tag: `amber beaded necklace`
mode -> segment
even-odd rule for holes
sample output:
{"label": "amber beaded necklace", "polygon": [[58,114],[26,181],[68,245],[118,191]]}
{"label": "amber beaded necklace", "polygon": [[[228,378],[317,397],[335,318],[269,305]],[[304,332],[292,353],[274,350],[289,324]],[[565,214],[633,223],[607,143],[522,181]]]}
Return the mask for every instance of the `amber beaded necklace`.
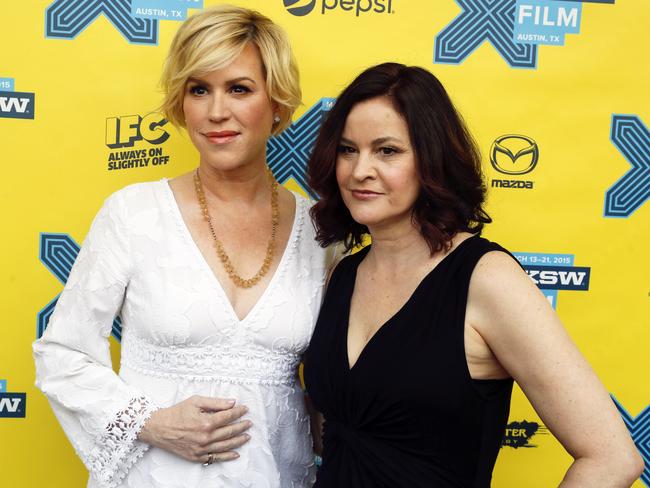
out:
{"label": "amber beaded necklace", "polygon": [[270,169],[268,169],[268,175],[271,182],[271,189],[272,229],[270,238],[267,247],[265,259],[260,268],[254,276],[248,279],[245,279],[238,275],[234,267],[217,236],[213,226],[198,169],[197,169],[194,175],[194,183],[197,197],[204,218],[207,222],[213,239],[217,254],[223,266],[231,280],[239,287],[244,288],[251,288],[256,284],[265,276],[269,269],[274,255],[279,218],[278,195],[278,183],[275,179]]}

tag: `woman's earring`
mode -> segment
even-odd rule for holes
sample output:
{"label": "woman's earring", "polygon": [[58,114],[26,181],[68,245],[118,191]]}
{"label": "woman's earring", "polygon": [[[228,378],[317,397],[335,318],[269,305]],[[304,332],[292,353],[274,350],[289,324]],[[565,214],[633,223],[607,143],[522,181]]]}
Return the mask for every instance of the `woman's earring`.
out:
{"label": "woman's earring", "polygon": [[279,115],[277,113],[274,117],[274,123],[279,123],[281,119]]}

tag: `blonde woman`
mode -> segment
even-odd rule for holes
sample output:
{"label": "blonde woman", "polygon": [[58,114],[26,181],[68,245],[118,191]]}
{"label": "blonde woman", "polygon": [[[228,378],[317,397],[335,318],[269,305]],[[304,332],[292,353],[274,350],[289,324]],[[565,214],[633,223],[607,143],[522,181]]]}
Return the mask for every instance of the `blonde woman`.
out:
{"label": "blonde woman", "polygon": [[[308,423],[296,369],[313,329],[328,263],[327,253],[315,243],[307,200],[280,187],[266,165],[266,139],[288,126],[300,98],[297,69],[285,33],[267,18],[247,9],[221,5],[192,16],[180,28],[173,41],[162,78],[166,94],[163,109],[170,121],[185,128],[198,153],[198,169],[174,179],[129,186],[111,196],[97,215],[44,336],[34,344],[38,386],[45,392],[66,434],[90,472],[89,487],[300,487],[312,485],[313,467]],[[119,312],[123,325],[120,375],[111,369],[108,341],[112,321]]]}

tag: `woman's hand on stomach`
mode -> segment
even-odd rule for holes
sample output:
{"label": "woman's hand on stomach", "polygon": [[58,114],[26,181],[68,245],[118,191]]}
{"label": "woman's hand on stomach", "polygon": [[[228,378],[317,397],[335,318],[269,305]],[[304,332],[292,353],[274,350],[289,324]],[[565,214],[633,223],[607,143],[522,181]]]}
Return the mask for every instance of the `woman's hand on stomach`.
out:
{"label": "woman's hand on stomach", "polygon": [[250,436],[244,432],[253,424],[248,420],[239,420],[248,410],[243,406],[235,406],[235,401],[195,395],[173,406],[155,411],[147,421],[138,436],[139,440],[159,448],[164,449],[190,461],[205,463],[212,454],[212,461],[225,461],[237,459],[239,455],[234,451],[249,440]]}

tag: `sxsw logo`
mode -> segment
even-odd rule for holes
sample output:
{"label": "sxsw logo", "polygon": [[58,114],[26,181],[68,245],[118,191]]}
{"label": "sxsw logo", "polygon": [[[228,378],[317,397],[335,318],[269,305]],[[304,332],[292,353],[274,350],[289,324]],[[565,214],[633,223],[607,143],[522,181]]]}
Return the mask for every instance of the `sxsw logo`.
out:
{"label": "sxsw logo", "polygon": [[0,91],[0,118],[34,119],[35,94],[26,92],[4,91]]}
{"label": "sxsw logo", "polygon": [[161,144],[169,138],[169,133],[162,128],[169,122],[160,114],[155,112],[147,114],[143,117],[139,115],[128,115],[106,118],[105,143],[109,148],[133,147],[136,141],[146,140],[148,142],[155,145]]}
{"label": "sxsw logo", "polygon": [[492,45],[511,67],[533,69],[537,67],[537,44],[563,45],[565,33],[579,33],[582,9],[582,3],[608,3],[613,4],[615,0],[586,0],[580,1],[552,0],[455,0],[463,11],[445,27],[435,38],[434,63],[459,64],[469,57],[480,45],[487,41]]}
{"label": "sxsw logo", "polygon": [[517,0],[515,12],[515,24],[513,34],[514,42],[528,42],[536,44],[564,45],[564,36],[568,33],[579,33],[582,8],[581,3],[552,0]]}
{"label": "sxsw logo", "polygon": [[26,393],[7,393],[7,380],[0,380],[0,418],[24,418],[26,415]]}
{"label": "sxsw logo", "polygon": [[158,20],[150,18],[139,18],[131,13],[131,0],[55,0],[46,8],[45,17],[45,34],[46,38],[67,39],[74,39],[98,18],[103,15],[130,43],[148,45],[158,45]]}
{"label": "sxsw logo", "polygon": [[[337,10],[349,12],[354,12],[357,17],[366,13],[375,13],[379,14],[384,13],[393,14],[392,4],[393,0],[319,0],[320,5],[319,10],[321,15]],[[295,16],[304,16],[309,14],[316,8],[317,0],[284,0],[284,5],[288,12]]]}
{"label": "sxsw logo", "polygon": [[188,9],[203,9],[203,0],[55,0],[46,8],[45,17],[45,34],[46,38],[69,39],[74,39],[98,18],[103,15],[130,43],[146,45],[158,45],[158,20],[185,20],[188,15]]}
{"label": "sxsw logo", "polygon": [[544,426],[535,422],[529,422],[524,420],[521,422],[512,422],[507,425],[504,434],[501,447],[522,448],[534,448],[538,446],[530,442],[533,436],[537,434],[548,434],[548,429]]}
{"label": "sxsw logo", "polygon": [[544,266],[529,266],[526,267],[527,274],[540,289],[573,290],[587,291],[589,288],[590,268],[586,267],[569,267],[571,268]]}
{"label": "sxsw logo", "polygon": [[[500,173],[510,176],[520,176],[532,172],[538,163],[539,157],[539,148],[537,143],[531,138],[527,136],[518,134],[508,134],[497,137],[491,146],[489,156],[490,162],[493,168]],[[508,188],[533,189],[534,182],[529,180],[501,179],[491,179],[491,187]]]}
{"label": "sxsw logo", "polygon": [[625,218],[629,217],[642,206],[650,197],[650,131],[638,115],[628,114],[614,114],[612,117],[610,139],[612,143],[631,166],[606,192],[604,216],[609,217]]}
{"label": "sxsw logo", "polygon": [[552,306],[556,308],[558,292],[567,290],[572,291],[589,291],[591,268],[574,266],[574,256],[570,254],[518,253],[513,253],[530,278],[546,297]]}

